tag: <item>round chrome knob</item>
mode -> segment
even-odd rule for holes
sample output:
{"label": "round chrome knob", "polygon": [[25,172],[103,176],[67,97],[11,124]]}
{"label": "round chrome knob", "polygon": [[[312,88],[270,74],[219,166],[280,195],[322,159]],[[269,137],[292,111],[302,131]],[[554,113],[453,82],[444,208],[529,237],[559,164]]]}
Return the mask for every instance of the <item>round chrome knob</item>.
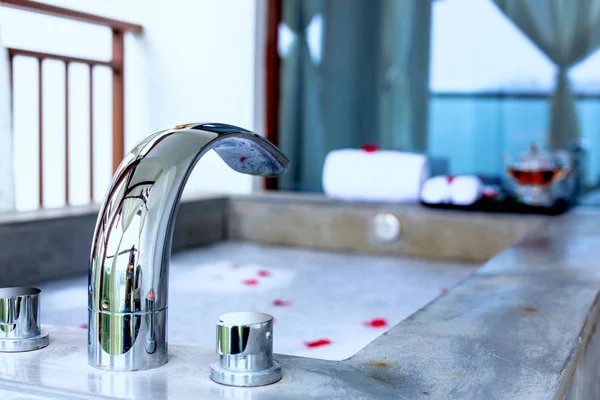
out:
{"label": "round chrome knob", "polygon": [[10,288],[0,288],[0,352],[19,352],[35,350],[46,347],[49,343],[48,335],[41,332],[39,316],[39,298],[40,290],[36,288],[20,287],[14,287]]}
{"label": "round chrome knob", "polygon": [[267,314],[250,312],[235,312],[222,315],[217,326],[217,351],[220,360],[211,365],[211,379],[218,383],[233,386],[260,386],[278,382],[281,378],[281,364],[273,359],[273,317]]}

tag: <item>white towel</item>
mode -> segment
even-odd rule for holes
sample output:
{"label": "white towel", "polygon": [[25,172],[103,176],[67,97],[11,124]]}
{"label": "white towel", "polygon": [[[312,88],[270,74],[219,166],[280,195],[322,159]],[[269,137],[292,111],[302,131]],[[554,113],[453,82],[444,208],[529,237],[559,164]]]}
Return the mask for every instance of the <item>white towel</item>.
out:
{"label": "white towel", "polygon": [[481,198],[483,190],[483,182],[476,176],[471,176],[466,175],[462,176],[456,176],[449,185],[449,195],[451,203],[457,205],[471,205]]}
{"label": "white towel", "polygon": [[421,199],[424,203],[433,204],[441,204],[450,202],[449,181],[451,181],[448,176],[437,176],[429,179],[424,183],[421,193]]}
{"label": "white towel", "polygon": [[433,204],[442,204],[447,203],[464,206],[473,204],[482,197],[484,186],[480,178],[476,176],[465,175],[461,176],[454,176],[444,175],[430,178],[424,184],[421,193],[421,199],[424,203]]}
{"label": "white towel", "polygon": [[326,157],[323,170],[323,186],[325,194],[329,197],[347,200],[391,202],[418,201],[421,187],[430,174],[426,157],[422,155],[396,151],[343,149],[330,152]]}

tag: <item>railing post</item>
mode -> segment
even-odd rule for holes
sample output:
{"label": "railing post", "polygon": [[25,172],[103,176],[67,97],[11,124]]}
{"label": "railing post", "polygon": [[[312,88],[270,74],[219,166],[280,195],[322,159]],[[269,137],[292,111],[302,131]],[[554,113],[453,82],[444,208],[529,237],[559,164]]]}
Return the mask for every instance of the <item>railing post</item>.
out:
{"label": "railing post", "polygon": [[69,146],[69,85],[69,62],[64,62],[65,68],[65,205],[69,205],[70,201],[69,188],[70,167]]}
{"label": "railing post", "polygon": [[124,32],[121,30],[113,29],[112,40],[112,74],[113,122],[113,172],[115,172],[124,157]]}
{"label": "railing post", "polygon": [[38,150],[38,174],[39,178],[38,187],[38,200],[40,209],[44,207],[44,199],[43,158],[43,110],[43,59],[38,57],[38,77],[39,75],[38,84],[38,139],[39,143]]}
{"label": "railing post", "polygon": [[89,194],[90,198],[90,203],[94,203],[94,107],[93,70],[93,65],[89,63],[89,172],[90,190]]}
{"label": "railing post", "polygon": [[[12,115],[14,112],[14,78],[13,74],[14,74],[13,66],[14,62],[14,58],[13,54],[9,51],[8,52],[9,56],[8,58],[9,62],[8,67],[9,65],[9,78],[10,100],[10,107],[11,117],[12,119]],[[11,129],[15,122],[11,120]]]}

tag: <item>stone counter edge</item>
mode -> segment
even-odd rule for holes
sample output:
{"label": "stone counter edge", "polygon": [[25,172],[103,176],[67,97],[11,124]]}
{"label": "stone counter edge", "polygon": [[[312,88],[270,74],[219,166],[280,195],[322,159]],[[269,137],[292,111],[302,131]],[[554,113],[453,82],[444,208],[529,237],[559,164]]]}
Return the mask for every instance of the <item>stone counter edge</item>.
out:
{"label": "stone counter edge", "polygon": [[[227,237],[239,240],[248,240],[272,245],[295,246],[332,251],[342,251],[410,257],[483,263],[533,230],[550,217],[544,216],[455,211],[430,209],[418,204],[391,204],[342,201],[309,194],[291,194],[283,192],[230,197]],[[399,221],[401,233],[399,239],[387,242],[378,241],[374,232],[374,218],[381,213],[392,215]]]}
{"label": "stone counter edge", "polygon": [[[43,281],[66,278],[87,273],[91,243],[99,206],[84,206],[20,213],[0,214],[0,267],[1,287],[21,286]],[[203,197],[181,202],[176,221],[173,243],[173,251],[210,244],[224,240],[226,232],[226,220],[227,198],[223,196]]]}

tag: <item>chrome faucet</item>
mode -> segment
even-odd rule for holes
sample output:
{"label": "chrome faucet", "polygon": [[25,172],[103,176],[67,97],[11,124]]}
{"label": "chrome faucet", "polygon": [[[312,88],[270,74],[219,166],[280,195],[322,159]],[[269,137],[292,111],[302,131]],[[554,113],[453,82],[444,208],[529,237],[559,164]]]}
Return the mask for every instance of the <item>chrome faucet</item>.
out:
{"label": "chrome faucet", "polygon": [[185,183],[198,160],[212,148],[234,170],[248,174],[266,176],[279,176],[287,171],[289,161],[275,146],[258,135],[236,126],[212,123],[193,123],[155,132],[138,144],[124,159],[115,173],[99,213],[92,244],[88,286],[88,361],[91,366],[114,371],[131,371],[151,369],[164,365],[168,358],[167,335],[168,278],[172,237],[175,217]]}

